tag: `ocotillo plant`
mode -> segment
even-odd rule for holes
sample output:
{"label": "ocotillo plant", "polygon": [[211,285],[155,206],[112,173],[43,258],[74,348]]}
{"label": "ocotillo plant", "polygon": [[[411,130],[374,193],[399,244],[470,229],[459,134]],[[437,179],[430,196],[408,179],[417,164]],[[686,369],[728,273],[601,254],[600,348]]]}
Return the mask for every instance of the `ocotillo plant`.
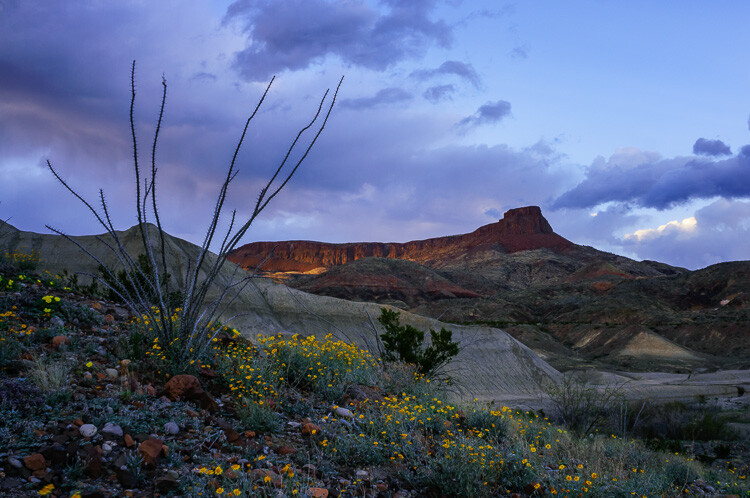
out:
{"label": "ocotillo plant", "polygon": [[[95,255],[66,234],[48,225],[46,227],[71,241],[103,267],[104,278],[98,275],[88,275],[120,297],[134,313],[147,319],[153,327],[162,349],[169,348],[168,354],[172,372],[186,371],[197,360],[203,356],[216,333],[213,328],[215,321],[249,281],[249,275],[222,286],[218,299],[207,300],[207,296],[226,261],[227,254],[233,250],[258,216],[287,184],[305,159],[322,132],[332,111],[343,77],[339,82],[322,120],[320,119],[329,91],[325,92],[313,117],[297,134],[279,165],[260,191],[250,216],[236,229],[236,210],[232,211],[229,227],[223,237],[215,258],[208,258],[209,248],[216,237],[229,186],[237,174],[236,163],[249,126],[267,96],[275,77],[269,83],[245,125],[218,193],[213,214],[197,258],[189,262],[182,289],[176,289],[182,296],[182,306],[176,310],[170,309],[169,298],[175,289],[170,287],[168,257],[165,248],[165,238],[157,202],[157,181],[156,150],[163,118],[167,91],[166,79],[162,78],[162,100],[151,149],[151,176],[144,176],[139,163],[139,153],[133,114],[135,101],[135,60],[131,72],[130,126],[131,130],[136,191],[135,199],[138,224],[143,250],[152,271],[144,271],[136,255],[128,252],[113,226],[103,190],[99,190],[101,212],[95,208],[62,179],[48,159],[47,165],[58,181],[87,207],[110,236],[108,240],[98,237],[116,256],[127,280],[126,285],[114,285],[118,275],[117,268],[106,265]],[[291,154],[304,134],[312,128],[315,133],[297,162],[289,161]],[[158,235],[158,241],[152,242],[147,223],[150,206]],[[169,319],[173,312],[177,314],[177,320]]]}

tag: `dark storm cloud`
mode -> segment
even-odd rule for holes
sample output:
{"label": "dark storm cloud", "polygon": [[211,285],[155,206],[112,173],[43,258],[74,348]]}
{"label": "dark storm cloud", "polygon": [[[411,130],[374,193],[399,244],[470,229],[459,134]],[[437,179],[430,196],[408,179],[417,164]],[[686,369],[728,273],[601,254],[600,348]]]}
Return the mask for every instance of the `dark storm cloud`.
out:
{"label": "dark storm cloud", "polygon": [[236,54],[235,65],[243,77],[251,81],[267,80],[271,75],[285,69],[293,70],[304,69],[330,55],[339,56],[344,62],[376,70],[383,70],[407,58],[420,54],[430,45],[449,46],[451,39],[451,29],[444,21],[432,21],[429,16],[434,7],[435,0],[397,1],[386,1],[387,12],[383,13],[361,1],[289,0],[240,0],[229,6],[224,22],[238,20],[248,36],[248,46]]}
{"label": "dark storm cloud", "polygon": [[599,157],[588,169],[587,176],[579,185],[561,195],[553,204],[554,208],[591,207],[611,201],[628,202],[641,207],[663,209],[695,199],[706,199],[719,196],[731,199],[750,196],[750,154],[744,153],[746,145],[737,156],[719,160],[707,158],[681,157],[666,159],[634,149],[623,149],[606,161]]}
{"label": "dark storm cloud", "polygon": [[716,156],[731,155],[730,147],[720,140],[711,140],[703,138],[698,138],[693,146],[693,153],[696,154],[708,156]]}
{"label": "dark storm cloud", "polygon": [[345,99],[341,101],[340,106],[346,108],[359,109],[370,108],[410,100],[412,99],[412,95],[408,92],[400,88],[391,87],[379,90],[374,96],[351,99]]}
{"label": "dark storm cloud", "polygon": [[438,68],[427,70],[421,70],[413,71],[410,76],[422,81],[443,75],[455,75],[470,82],[475,88],[479,88],[481,83],[479,76],[471,64],[464,63],[459,61],[444,61]]}
{"label": "dark storm cloud", "polygon": [[446,85],[442,85],[434,86],[429,88],[423,93],[423,97],[430,102],[434,104],[444,100],[447,100],[451,98],[451,94],[455,92],[455,88],[454,85],[448,84]]}
{"label": "dark storm cloud", "polygon": [[499,100],[495,102],[489,102],[479,107],[476,113],[461,120],[457,125],[466,127],[482,125],[482,124],[498,122],[507,116],[511,114],[511,104],[508,102],[503,100]]}

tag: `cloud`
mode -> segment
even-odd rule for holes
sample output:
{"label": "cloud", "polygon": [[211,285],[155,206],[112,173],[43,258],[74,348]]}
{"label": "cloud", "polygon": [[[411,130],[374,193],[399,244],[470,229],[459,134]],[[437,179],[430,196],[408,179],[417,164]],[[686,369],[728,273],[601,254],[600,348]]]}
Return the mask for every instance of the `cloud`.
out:
{"label": "cloud", "polygon": [[431,87],[426,90],[423,94],[424,98],[430,102],[435,104],[441,101],[451,99],[451,94],[455,92],[455,88],[454,85],[449,84],[445,85],[440,85]]}
{"label": "cloud", "polygon": [[528,59],[528,47],[524,44],[525,45],[520,45],[513,48],[510,53],[510,56],[515,59]]}
{"label": "cloud", "polygon": [[693,153],[708,156],[716,156],[731,155],[731,151],[729,146],[725,144],[720,140],[710,140],[703,138],[698,138],[693,146]]}
{"label": "cloud", "polygon": [[680,222],[674,221],[656,229],[646,229],[640,232],[645,235],[639,237],[631,233],[622,240],[622,247],[637,254],[640,258],[667,262],[670,264],[695,269],[720,262],[750,259],[746,242],[750,239],[750,202],[719,199],[696,211],[694,216]]}
{"label": "cloud", "polygon": [[452,30],[445,22],[429,20],[435,0],[417,0],[406,2],[386,1],[387,11],[383,13],[360,0],[239,0],[230,5],[225,16],[225,22],[239,22],[247,37],[247,46],[235,54],[235,66],[243,77],[250,81],[265,81],[273,74],[283,70],[300,70],[321,62],[328,56],[337,56],[347,63],[379,71],[384,70],[403,60],[420,55],[428,48],[435,45],[445,48],[451,44]]}
{"label": "cloud", "polygon": [[483,213],[493,218],[500,219],[502,218],[503,214],[496,208],[490,208],[486,210]]}
{"label": "cloud", "polygon": [[455,75],[470,82],[475,88],[479,88],[481,83],[479,76],[471,64],[451,60],[443,62],[438,68],[427,70],[417,70],[412,72],[410,76],[422,81],[443,75]]}
{"label": "cloud", "polygon": [[511,114],[511,104],[508,102],[503,100],[499,100],[494,102],[489,102],[479,107],[477,111],[472,115],[461,120],[458,125],[467,127],[476,126],[488,123],[493,123],[498,122],[507,116]]}
{"label": "cloud", "polygon": [[345,99],[341,101],[340,105],[345,108],[358,109],[370,108],[394,103],[407,101],[412,99],[412,95],[404,89],[392,87],[379,90],[374,96],[351,99]]}
{"label": "cloud", "polygon": [[732,199],[750,196],[750,147],[745,145],[737,156],[722,159],[687,157],[679,157],[664,159],[655,153],[644,152],[634,148],[620,149],[607,160],[601,157],[597,158],[588,169],[586,177],[580,184],[559,196],[553,204],[553,208],[592,207],[611,201],[631,203],[637,206],[664,209],[695,199],[708,199],[719,196]]}
{"label": "cloud", "polygon": [[696,231],[697,221],[695,217],[690,217],[679,221],[675,220],[659,226],[655,229],[650,228],[644,229],[640,229],[625,235],[625,239],[633,239],[639,241],[650,240],[664,236],[670,236],[677,232],[689,233],[693,233]]}

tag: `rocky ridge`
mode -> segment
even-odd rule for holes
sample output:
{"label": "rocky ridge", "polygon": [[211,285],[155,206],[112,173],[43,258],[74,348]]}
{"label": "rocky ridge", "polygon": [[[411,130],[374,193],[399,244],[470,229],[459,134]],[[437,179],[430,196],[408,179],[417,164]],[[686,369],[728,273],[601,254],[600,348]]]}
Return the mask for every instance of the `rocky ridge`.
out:
{"label": "rocky ridge", "polygon": [[459,257],[469,251],[475,251],[485,247],[491,247],[506,253],[512,253],[544,248],[561,252],[573,244],[555,233],[537,205],[508,210],[502,219],[495,223],[483,226],[471,233],[400,243],[365,242],[337,244],[307,241],[256,242],[239,247],[228,256],[229,260],[248,270],[259,269],[264,272],[306,272],[320,268],[328,268],[364,258],[373,257],[407,260],[427,264]]}

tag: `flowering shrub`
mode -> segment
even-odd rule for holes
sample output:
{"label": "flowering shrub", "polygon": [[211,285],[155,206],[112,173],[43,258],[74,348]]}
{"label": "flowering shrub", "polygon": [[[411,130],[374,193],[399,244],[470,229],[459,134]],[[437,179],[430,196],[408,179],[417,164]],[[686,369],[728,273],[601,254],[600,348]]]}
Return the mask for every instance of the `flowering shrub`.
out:
{"label": "flowering shrub", "polygon": [[5,260],[20,270],[25,271],[32,271],[36,269],[40,259],[39,251],[32,250],[28,252],[29,253],[16,250],[12,252],[6,252],[4,255]]}

